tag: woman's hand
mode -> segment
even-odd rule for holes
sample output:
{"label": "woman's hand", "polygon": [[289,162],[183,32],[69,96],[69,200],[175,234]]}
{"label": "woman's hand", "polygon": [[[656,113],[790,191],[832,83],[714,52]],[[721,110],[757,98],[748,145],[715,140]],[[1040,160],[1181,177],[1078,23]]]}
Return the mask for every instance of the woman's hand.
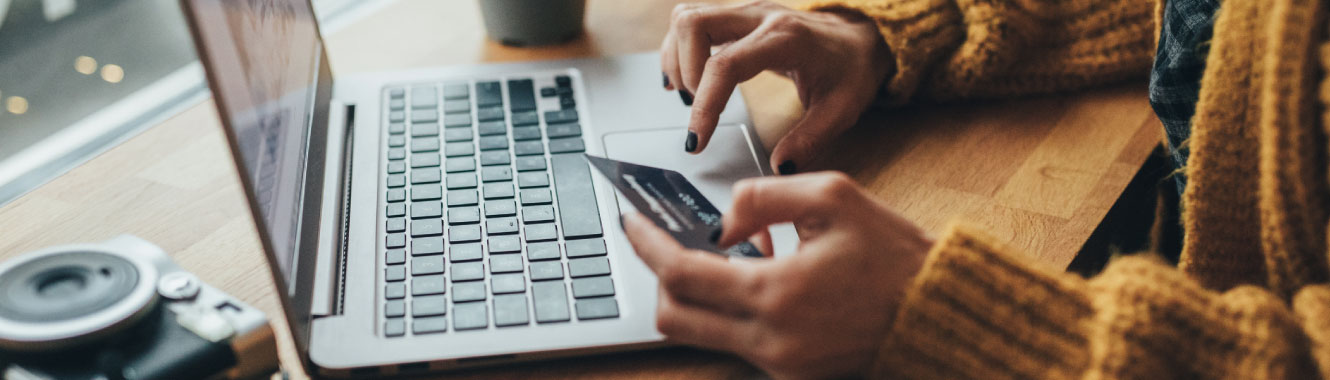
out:
{"label": "woman's hand", "polygon": [[716,254],[682,248],[673,238],[637,212],[625,216],[625,230],[637,253],[659,277],[661,286],[657,314],[657,328],[672,341],[736,353],[778,378],[843,377],[868,373],[905,290],[933,243],[922,231],[877,202],[841,173],[822,173],[745,180],[736,185],[732,210],[724,216],[720,246],[727,247],[753,236],[762,237],[770,224],[793,222],[801,228],[801,242],[796,255],[778,259],[728,259]]}
{"label": "woman's hand", "polygon": [[[880,84],[894,68],[890,53],[874,23],[856,14],[795,11],[769,1],[762,0],[739,5],[714,5],[684,4],[675,8],[670,29],[662,45],[661,56],[666,89],[679,91],[684,103],[693,106],[685,151],[696,153],[705,149],[730,96],[738,84],[766,70],[775,70],[794,80],[805,109],[804,117],[775,147],[771,156],[772,168],[783,174],[794,174],[798,163],[806,160],[829,140],[851,126],[876,96]],[[712,48],[716,46],[721,47],[713,56]]]}

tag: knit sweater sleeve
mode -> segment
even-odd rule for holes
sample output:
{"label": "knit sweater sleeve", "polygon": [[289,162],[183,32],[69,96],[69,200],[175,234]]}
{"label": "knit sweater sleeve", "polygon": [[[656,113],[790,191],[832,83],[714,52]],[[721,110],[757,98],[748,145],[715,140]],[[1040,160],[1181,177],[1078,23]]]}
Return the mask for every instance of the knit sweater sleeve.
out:
{"label": "knit sweater sleeve", "polygon": [[1320,286],[1304,289],[1290,306],[1274,295],[1253,287],[1239,287],[1222,294],[1205,290],[1174,269],[1153,259],[1137,256],[1118,258],[1101,274],[1091,279],[1040,268],[1010,255],[990,238],[964,227],[952,227],[933,249],[902,303],[874,367],[874,378],[935,379],[1155,379],[1178,378],[1236,379],[1297,379],[1330,378],[1325,371],[1330,361],[1330,288]]}
{"label": "knit sweater sleeve", "polygon": [[875,21],[894,58],[896,71],[884,82],[883,101],[891,106],[918,100],[942,101],[966,98],[987,98],[1064,91],[1136,77],[1144,77],[1148,73],[1157,37],[1155,26],[1155,4],[1150,0],[987,0],[818,0],[806,5],[805,9],[858,13]]}

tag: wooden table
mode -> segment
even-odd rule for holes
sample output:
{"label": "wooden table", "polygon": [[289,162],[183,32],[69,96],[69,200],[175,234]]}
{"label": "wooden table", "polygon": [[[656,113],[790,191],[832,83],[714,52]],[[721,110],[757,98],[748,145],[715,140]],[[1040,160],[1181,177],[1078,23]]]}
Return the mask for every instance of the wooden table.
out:
{"label": "wooden table", "polygon": [[[871,112],[824,157],[822,166],[848,172],[902,214],[934,233],[958,217],[983,226],[1041,262],[1063,268],[1069,263],[1160,138],[1161,129],[1149,110],[1143,82],[1069,96]],[[98,241],[123,233],[139,235],[171,251],[178,262],[205,280],[265,311],[276,327],[283,364],[298,377],[302,376],[212,102],[205,102],[151,129],[0,209],[0,259],[53,244]],[[400,0],[327,38],[333,68],[338,74],[480,62],[546,59],[631,53],[656,49],[668,25],[667,16],[676,0],[590,1],[585,37],[564,46],[529,49],[508,48],[485,40],[475,0]],[[460,373],[463,378],[715,378],[752,377],[759,372],[731,356],[677,348],[530,364]],[[800,115],[792,84],[769,73],[742,86],[763,141],[774,142]]]}

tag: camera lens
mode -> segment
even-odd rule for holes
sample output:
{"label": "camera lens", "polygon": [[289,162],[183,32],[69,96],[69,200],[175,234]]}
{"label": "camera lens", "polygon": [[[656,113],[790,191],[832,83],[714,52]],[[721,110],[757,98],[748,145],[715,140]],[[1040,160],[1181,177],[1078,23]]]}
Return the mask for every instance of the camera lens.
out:
{"label": "camera lens", "polygon": [[155,272],[149,268],[147,274],[141,273],[142,265],[115,254],[95,251],[65,251],[46,254],[23,260],[0,273],[0,346],[16,346],[20,349],[65,345],[49,343],[83,341],[113,332],[123,325],[134,322],[155,299]]}

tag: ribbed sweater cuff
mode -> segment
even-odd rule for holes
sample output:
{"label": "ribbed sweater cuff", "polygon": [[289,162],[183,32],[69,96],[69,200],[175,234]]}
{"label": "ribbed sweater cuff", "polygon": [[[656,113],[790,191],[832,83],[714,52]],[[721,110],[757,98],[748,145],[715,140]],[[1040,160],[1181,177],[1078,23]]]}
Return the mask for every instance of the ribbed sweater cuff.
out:
{"label": "ribbed sweater cuff", "polygon": [[965,226],[953,226],[935,246],[908,291],[873,369],[875,378],[957,379],[1053,378],[1072,378],[1086,369],[1088,356],[1084,325],[1092,316],[1082,280],[1072,275],[1046,273],[1005,254],[1004,249],[989,238]]}

